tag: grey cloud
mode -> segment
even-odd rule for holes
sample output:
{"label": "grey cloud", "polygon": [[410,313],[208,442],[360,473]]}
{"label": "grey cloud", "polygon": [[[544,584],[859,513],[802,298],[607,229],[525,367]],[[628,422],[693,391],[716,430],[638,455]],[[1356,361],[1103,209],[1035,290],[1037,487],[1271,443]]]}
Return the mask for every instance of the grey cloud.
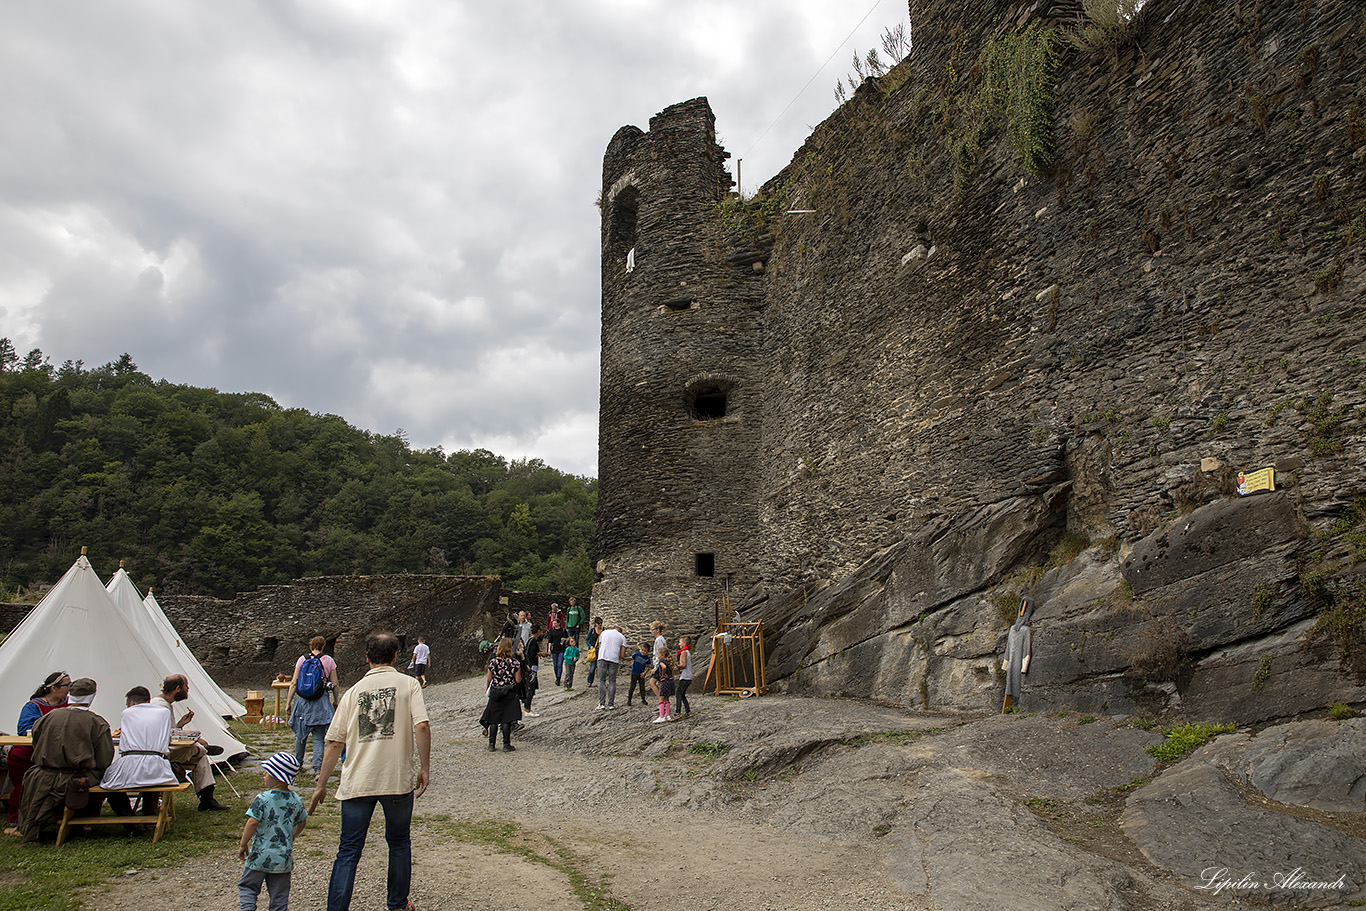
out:
{"label": "grey cloud", "polygon": [[598,189],[603,148],[621,124],[640,125],[667,104],[708,94],[732,154],[745,156],[746,189],[777,171],[830,109],[833,66],[756,149],[749,148],[862,12],[832,10],[830,3],[613,2],[525,5],[412,0],[385,5],[293,3],[87,6],[77,17],[61,4],[26,4],[12,9],[0,42],[11,142],[0,148],[0,252],[0,299],[15,346],[98,365],[127,351],[153,376],[224,389],[265,391],[287,406],[337,414],[378,433],[404,427],[413,446],[487,446],[508,455],[533,455],[575,473],[594,474],[598,325]]}

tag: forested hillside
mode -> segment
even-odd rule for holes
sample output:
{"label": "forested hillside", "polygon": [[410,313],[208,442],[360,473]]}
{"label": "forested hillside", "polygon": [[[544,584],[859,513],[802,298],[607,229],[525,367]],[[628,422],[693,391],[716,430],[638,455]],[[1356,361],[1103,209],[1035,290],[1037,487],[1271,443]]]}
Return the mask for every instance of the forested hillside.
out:
{"label": "forested hillside", "polygon": [[587,593],[593,581],[589,555],[596,503],[596,480],[566,474],[535,460],[510,462],[488,451],[412,451],[401,434],[380,435],[352,427],[341,417],[283,408],[265,394],[221,392],[149,379],[127,354],[95,370],[69,360],[55,369],[40,350],[19,358],[8,339],[0,339],[0,583],[10,599],[24,586],[56,580],[87,544],[95,569],[107,576],[123,558],[138,585],[164,591],[230,596],[239,591],[309,575],[419,572],[498,574],[510,588]]}

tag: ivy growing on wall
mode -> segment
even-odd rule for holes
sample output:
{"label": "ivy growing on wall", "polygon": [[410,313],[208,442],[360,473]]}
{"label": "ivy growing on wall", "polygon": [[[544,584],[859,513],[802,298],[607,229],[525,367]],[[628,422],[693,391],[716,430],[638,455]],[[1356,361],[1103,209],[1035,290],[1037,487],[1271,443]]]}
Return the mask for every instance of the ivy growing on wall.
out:
{"label": "ivy growing on wall", "polygon": [[1008,137],[1019,155],[1024,168],[1032,177],[1039,178],[1051,171],[1054,159],[1052,124],[1057,38],[1053,30],[1041,27],[1036,23],[1018,34],[995,37],[984,46],[971,73],[979,76],[979,83],[967,106],[966,122],[952,139],[955,167],[955,187],[961,194],[979,155],[982,141],[992,128],[1004,121]]}

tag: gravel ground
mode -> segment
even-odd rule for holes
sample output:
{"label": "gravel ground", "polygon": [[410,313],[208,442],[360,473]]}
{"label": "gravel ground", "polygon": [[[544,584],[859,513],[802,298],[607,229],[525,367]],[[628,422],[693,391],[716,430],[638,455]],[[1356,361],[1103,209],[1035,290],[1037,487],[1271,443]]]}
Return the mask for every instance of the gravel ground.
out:
{"label": "gravel ground", "polygon": [[[654,710],[637,706],[601,712],[582,687],[572,694],[552,685],[542,689],[534,704],[541,717],[528,719],[514,753],[488,752],[476,719],[483,704],[482,678],[431,686],[426,692],[433,731],[433,781],[415,808],[413,902],[419,911],[496,908],[510,911],[596,907],[575,890],[569,873],[576,872],[628,908],[748,911],[827,911],[831,908],[908,911],[933,908],[924,897],[899,889],[891,880],[881,847],[862,825],[822,813],[826,828],[771,823],[787,784],[781,776],[753,784],[717,780],[707,759],[688,749],[693,742],[736,741],[734,712],[760,702],[771,715],[793,701],[781,696],[741,701],[695,694],[693,718],[666,725],[648,724]],[[232,844],[219,853],[173,868],[133,874],[86,895],[81,907],[90,911],[138,911],[167,908],[201,911],[237,908],[235,884],[241,869]],[[322,908],[339,828],[335,802],[330,799],[297,844],[290,907],[303,910]],[[384,908],[386,859],[381,816],[377,813],[357,879],[353,909]],[[518,834],[509,842],[471,835],[462,824],[487,821],[514,822]],[[897,720],[904,728],[907,713],[870,706],[873,727]],[[302,792],[313,784],[305,771],[296,784]],[[830,714],[831,718],[849,715],[848,702]]]}

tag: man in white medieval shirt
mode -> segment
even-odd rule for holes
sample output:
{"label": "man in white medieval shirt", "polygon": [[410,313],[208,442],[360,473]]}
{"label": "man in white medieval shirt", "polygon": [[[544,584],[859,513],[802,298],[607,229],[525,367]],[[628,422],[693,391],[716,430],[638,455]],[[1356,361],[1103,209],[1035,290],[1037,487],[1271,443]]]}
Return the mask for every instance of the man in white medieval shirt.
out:
{"label": "man in white medieval shirt", "polygon": [[118,754],[103,776],[101,786],[107,789],[129,789],[146,786],[176,783],[176,778],[170,764],[168,750],[172,729],[172,714],[167,708],[152,704],[148,688],[137,686],[126,694],[127,707],[121,715]]}

